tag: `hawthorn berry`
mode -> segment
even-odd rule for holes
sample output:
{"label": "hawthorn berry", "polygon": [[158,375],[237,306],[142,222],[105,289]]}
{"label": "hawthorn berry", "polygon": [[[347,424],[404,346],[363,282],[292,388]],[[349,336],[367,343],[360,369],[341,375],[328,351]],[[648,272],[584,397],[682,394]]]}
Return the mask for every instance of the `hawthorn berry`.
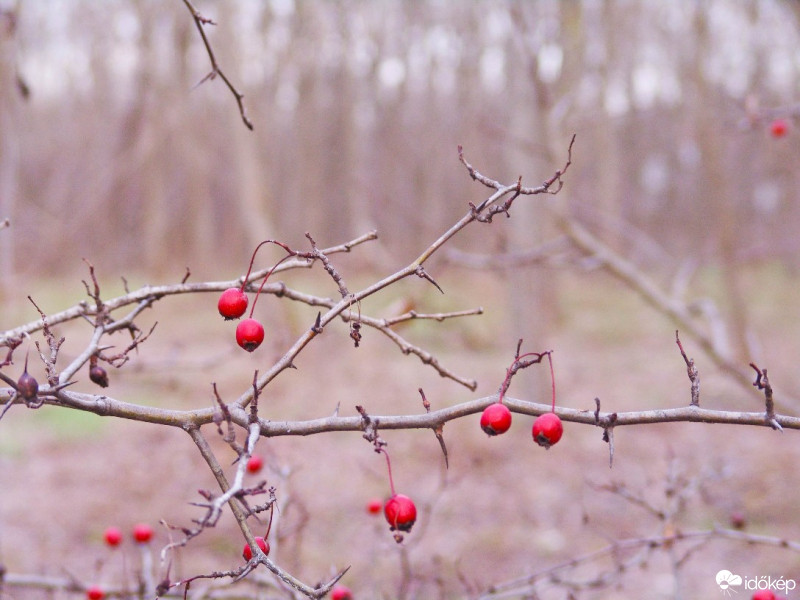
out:
{"label": "hawthorn berry", "polygon": [[218,301],[218,311],[225,320],[231,320],[240,318],[246,311],[248,304],[248,298],[242,289],[234,287],[225,290],[221,295]]}
{"label": "hawthorn berry", "polygon": [[27,372],[28,359],[26,355],[25,366],[23,372],[17,382],[17,391],[27,403],[28,402],[36,398],[38,391],[38,383],[36,379]]}
{"label": "hawthorn berry", "polygon": [[776,596],[772,591],[768,590],[759,590],[753,594],[751,600],[776,600]]}
{"label": "hawthorn berry", "polygon": [[510,410],[503,403],[497,402],[486,407],[481,416],[480,425],[482,429],[487,435],[492,436],[503,434],[510,428],[512,417]]}
{"label": "hawthorn berry", "polygon": [[383,506],[383,500],[375,498],[368,501],[366,508],[367,512],[371,514],[376,514],[380,513]]}
{"label": "hawthorn berry", "polygon": [[729,516],[730,525],[735,529],[744,529],[746,525],[746,517],[744,513],[739,511],[733,511]]}
{"label": "hawthorn berry", "polygon": [[408,496],[401,494],[394,494],[389,498],[384,507],[384,515],[392,531],[397,530],[409,533],[416,520],[416,508],[413,502]]}
{"label": "hawthorn berry", "polygon": [[265,334],[263,326],[255,319],[249,318],[240,322],[236,329],[236,339],[239,346],[249,352],[253,352],[263,341]]}
{"label": "hawthorn berry", "polygon": [[145,543],[149,542],[153,535],[153,530],[148,524],[144,523],[140,523],[134,526],[133,533],[134,540],[138,543]]}
{"label": "hawthorn berry", "polygon": [[541,446],[548,449],[555,444],[561,439],[563,432],[563,426],[561,420],[555,413],[550,412],[540,415],[533,423],[532,434],[534,441]]}
{"label": "hawthorn berry", "polygon": [[[270,550],[270,546],[268,542],[262,537],[256,537],[255,540],[257,544],[261,550],[265,555],[269,555]],[[249,545],[245,543],[243,550],[242,556],[246,561],[250,561],[252,559],[253,555],[252,551]]]}
{"label": "hawthorn berry", "polygon": [[89,373],[89,377],[91,381],[103,388],[108,387],[109,384],[108,375],[104,368],[96,364],[95,364],[90,367]]}
{"label": "hawthorn berry", "polygon": [[258,455],[252,455],[247,462],[246,468],[248,472],[252,473],[256,473],[260,471],[263,465],[263,459]]}
{"label": "hawthorn berry", "polygon": [[778,138],[782,137],[787,134],[789,127],[788,122],[783,119],[776,119],[771,122],[770,127],[770,132],[773,137]]}
{"label": "hawthorn berry", "polygon": [[86,594],[87,600],[101,600],[105,597],[105,593],[101,587],[96,585],[90,587],[86,590]]}
{"label": "hawthorn berry", "polygon": [[118,546],[121,542],[123,537],[122,533],[118,528],[114,527],[110,527],[105,530],[104,535],[104,539],[107,545],[113,547]]}
{"label": "hawthorn berry", "polygon": [[349,588],[341,585],[338,585],[332,589],[331,594],[331,600],[353,600],[352,593]]}

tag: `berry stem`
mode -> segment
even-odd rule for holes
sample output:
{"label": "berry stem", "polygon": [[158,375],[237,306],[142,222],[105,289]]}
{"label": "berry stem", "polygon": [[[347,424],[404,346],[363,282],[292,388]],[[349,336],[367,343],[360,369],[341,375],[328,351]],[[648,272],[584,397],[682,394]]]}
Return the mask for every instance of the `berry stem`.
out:
{"label": "berry stem", "polygon": [[389,480],[391,493],[391,497],[396,495],[393,479],[390,458],[388,452],[383,448],[379,448],[378,451],[383,453],[386,457],[388,473]]}
{"label": "berry stem", "polygon": [[288,254],[276,263],[270,270],[264,278],[262,282],[257,291],[252,304],[250,314],[250,318],[252,318],[254,313],[254,309],[261,292],[264,286],[271,275],[277,267],[287,259],[296,255],[296,252],[291,250],[286,247]]}
{"label": "berry stem", "polygon": [[556,390],[556,386],[555,381],[553,364],[551,352],[547,353],[549,365],[551,377],[552,399],[552,410],[553,414],[555,412]]}
{"label": "berry stem", "polygon": [[253,267],[255,258],[258,251],[262,246],[268,243],[276,244],[281,247],[289,253],[293,255],[294,253],[287,245],[281,242],[274,240],[268,239],[259,243],[254,250],[251,259],[247,272],[240,287],[240,291],[244,292],[246,286],[251,272]]}
{"label": "berry stem", "polygon": [[[506,376],[501,386],[499,391],[497,403],[502,404],[506,392],[510,385],[510,381],[513,376],[520,368],[524,368],[541,361],[544,355],[547,355],[550,359],[550,351],[541,353],[533,352],[529,352],[519,355],[519,347],[517,353],[517,354],[512,362],[507,369]],[[536,357],[536,360],[525,362],[521,360],[527,357]],[[551,378],[552,376],[552,360],[551,362]]]}

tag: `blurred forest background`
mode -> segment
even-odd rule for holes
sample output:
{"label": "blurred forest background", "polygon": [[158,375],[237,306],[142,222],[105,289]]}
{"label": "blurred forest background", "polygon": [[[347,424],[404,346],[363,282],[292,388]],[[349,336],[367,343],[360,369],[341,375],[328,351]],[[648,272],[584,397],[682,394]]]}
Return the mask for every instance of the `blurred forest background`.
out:
{"label": "blurred forest background", "polygon": [[[617,0],[508,2],[312,2],[274,1],[197,2],[198,9],[218,24],[207,29],[221,67],[242,92],[254,132],[242,126],[233,98],[219,79],[194,87],[211,69],[201,41],[184,3],[149,0],[6,3],[2,26],[0,215],[14,224],[0,239],[4,280],[18,272],[56,273],[81,268],[73,256],[103,257],[104,267],[156,273],[204,263],[241,271],[244,255],[266,235],[296,242],[309,230],[324,244],[340,242],[377,227],[390,251],[408,254],[429,241],[481,196],[456,160],[458,143],[480,171],[502,180],[536,184],[562,165],[570,135],[577,132],[576,159],[563,200],[574,214],[650,268],[676,268],[666,259],[677,254],[699,262],[777,260],[798,267],[800,211],[796,171],[800,135],[771,140],[765,123],[747,121],[747,109],[787,106],[795,101],[800,73],[798,3],[773,1],[635,2]],[[528,239],[498,240],[495,249],[526,251],[545,240],[536,223],[528,222]],[[30,96],[20,93],[17,77],[26,85]]]}
{"label": "blurred forest background", "polygon": [[[800,397],[800,374],[796,369],[800,207],[797,163],[800,152],[800,2],[775,0],[391,1],[196,0],[195,7],[217,24],[205,27],[220,67],[242,93],[253,131],[245,128],[232,95],[219,79],[203,82],[211,63],[189,12],[180,0],[0,0],[0,224],[0,298],[6,318],[15,304],[26,322],[38,317],[24,299],[31,289],[66,281],[80,293],[88,258],[108,280],[120,275],[153,283],[177,282],[189,266],[193,281],[230,279],[242,275],[253,247],[268,236],[305,250],[308,230],[322,247],[342,243],[375,228],[381,239],[349,258],[347,273],[386,274],[408,263],[489,191],[472,180],[458,160],[457,145],[480,172],[506,183],[538,184],[564,165],[571,135],[578,135],[561,194],[519,198],[509,219],[468,228],[428,264],[448,294],[443,301],[431,286],[392,288],[391,298],[430,292],[425,308],[462,309],[498,300],[476,323],[413,328],[433,350],[482,382],[478,394],[494,393],[520,336],[529,351],[555,347],[561,404],[593,410],[595,394],[619,411],[689,403],[685,366],[674,348],[674,325],[612,287],[599,289],[591,271],[602,263],[566,235],[562,219],[578,224],[680,303],[708,295],[699,329],[749,378],[747,362],[767,357],[779,407],[799,409],[784,392]],[[760,532],[797,537],[795,481],[786,474],[800,451],[792,434],[748,427],[746,431],[685,425],[633,429],[612,472],[598,431],[567,425],[572,441],[548,452],[487,444],[474,421],[447,425],[456,482],[437,492],[435,475],[413,464],[431,465],[431,436],[392,439],[421,497],[442,498],[430,536],[455,563],[449,589],[458,589],[464,572],[490,583],[581,552],[564,541],[587,529],[585,510],[610,525],[594,542],[641,534],[621,500],[607,504],[584,485],[587,471],[602,482],[636,468],[644,491],[656,488],[664,449],[703,477],[712,462],[738,479],[728,488],[715,481],[713,509],[691,513],[699,527],[725,520],[730,510],[744,510]],[[152,522],[177,508],[196,489],[193,448],[155,463],[175,471],[156,485],[138,452],[162,453],[168,434],[102,422],[114,435],[79,440],[97,446],[90,456],[69,446],[33,444],[30,436],[42,434],[40,414],[12,410],[3,425],[18,418],[21,453],[3,467],[14,482],[35,478],[43,515],[84,515],[39,533],[41,546],[77,561],[69,527],[103,526],[108,496],[85,493],[107,484],[107,461],[121,466],[130,495],[113,510],[129,510],[131,497]],[[114,372],[115,395],[144,378],[147,401],[207,402],[209,377],[240,391],[264,359],[240,357],[206,297],[190,309],[178,299],[132,369]],[[367,397],[375,411],[419,410],[417,388],[423,384],[436,405],[463,399],[435,374],[375,343],[369,357],[392,365],[367,368],[328,335],[307,352],[320,368],[315,376],[277,379],[276,414],[299,418]],[[349,481],[322,482],[312,468],[300,473],[297,489],[314,517],[306,553],[285,555],[316,575],[339,528],[358,526],[346,507],[362,506],[365,484],[352,484],[366,469],[370,493],[383,493],[383,475],[361,443],[339,436],[284,441],[289,464],[311,456],[338,457]],[[695,342],[686,345],[702,369],[704,397],[726,409],[761,410],[762,396],[729,387]],[[715,569],[746,565],[789,577],[794,554],[783,563],[742,550],[679,565],[712,588]],[[29,489],[6,497],[6,549],[31,543]],[[358,577],[386,578],[371,551],[367,557],[336,556]],[[240,554],[239,536],[233,527],[219,534],[214,569]],[[523,386],[550,384],[543,369],[514,381],[514,395],[540,400]],[[280,356],[292,336],[275,323],[264,350]],[[437,586],[442,572],[427,549],[413,563]],[[775,117],[788,121],[788,134],[777,138],[769,131]],[[520,470],[563,485],[527,484]],[[122,436],[153,441],[131,453]],[[198,359],[196,370],[172,360],[181,353]],[[276,311],[276,322],[293,313]]]}

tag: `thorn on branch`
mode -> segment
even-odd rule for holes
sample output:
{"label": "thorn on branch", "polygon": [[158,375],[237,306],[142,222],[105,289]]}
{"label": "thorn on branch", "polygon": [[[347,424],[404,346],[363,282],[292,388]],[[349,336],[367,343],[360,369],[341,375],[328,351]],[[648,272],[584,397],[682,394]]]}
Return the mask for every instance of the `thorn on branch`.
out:
{"label": "thorn on branch", "polygon": [[[216,382],[212,382],[212,387],[214,396],[220,411],[215,411],[212,418],[217,427],[219,435],[223,436],[223,441],[231,445],[235,444],[235,432],[232,419],[232,416],[228,407],[223,401],[220,396],[217,389]],[[221,425],[224,420],[227,424],[227,434],[224,433]],[[233,448],[237,451],[237,455],[241,453],[241,448]]]}
{"label": "thorn on branch", "polygon": [[321,325],[321,312],[318,312],[317,316],[316,317],[315,322],[311,329],[315,334],[320,334],[324,331]]}
{"label": "thorn on branch", "polygon": [[687,373],[691,383],[691,406],[699,406],[700,383],[698,370],[695,365],[694,360],[689,358],[686,353],[679,338],[679,333],[676,329],[675,335],[677,344],[681,354],[687,366]]}
{"label": "thorn on branch", "polygon": [[428,281],[438,289],[443,295],[444,293],[443,289],[439,285],[425,270],[422,265],[416,266],[415,274],[420,277]]}

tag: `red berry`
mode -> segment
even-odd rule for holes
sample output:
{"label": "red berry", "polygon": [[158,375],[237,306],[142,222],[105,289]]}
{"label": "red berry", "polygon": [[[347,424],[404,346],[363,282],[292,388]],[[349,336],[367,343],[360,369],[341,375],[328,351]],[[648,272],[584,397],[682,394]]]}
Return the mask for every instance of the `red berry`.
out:
{"label": "red berry", "polygon": [[559,417],[553,412],[541,414],[534,422],[532,432],[533,438],[536,443],[548,449],[555,444],[561,439],[563,432],[563,426]]}
{"label": "red berry", "polygon": [[248,303],[248,296],[239,288],[235,288],[226,289],[220,296],[218,303],[218,308],[219,312],[226,320],[230,320],[240,318],[246,311]]}
{"label": "red berry", "polygon": [[263,459],[258,455],[252,455],[248,460],[246,468],[248,472],[252,473],[256,473],[260,471],[263,465]]}
{"label": "red berry", "polygon": [[752,600],[776,600],[775,594],[769,590],[762,590],[755,592],[752,596]]}
{"label": "red berry", "polygon": [[86,596],[88,600],[101,600],[105,597],[105,593],[100,586],[95,585],[90,587],[86,590]]}
{"label": "red berry", "polygon": [[416,520],[416,508],[413,502],[409,497],[402,494],[394,494],[386,503],[384,507],[384,514],[387,521],[390,525],[391,530],[397,530],[409,532]]}
{"label": "red berry", "polygon": [[255,319],[249,318],[240,322],[236,329],[236,339],[238,344],[244,349],[249,352],[253,352],[263,341],[265,334],[263,326]]}
{"label": "red berry", "polygon": [[[264,538],[260,537],[256,537],[255,540],[257,544],[261,550],[265,555],[269,555],[270,549],[270,545]],[[245,543],[242,555],[247,562],[252,559],[253,555],[252,551],[249,545]]]}
{"label": "red berry", "polygon": [[744,513],[737,511],[733,511],[729,517],[731,526],[735,529],[743,529],[746,525],[746,518]]}
{"label": "red berry", "polygon": [[783,137],[788,132],[789,126],[788,122],[783,119],[776,119],[772,121],[770,127],[770,131],[773,137],[778,138]]}
{"label": "red berry", "polygon": [[104,534],[104,538],[107,545],[114,547],[120,544],[122,540],[122,532],[118,528],[114,527],[110,527],[105,530]]}
{"label": "red berry", "polygon": [[332,589],[331,594],[331,600],[353,600],[352,594],[349,588],[341,585],[338,585]]}
{"label": "red berry", "polygon": [[145,543],[149,542],[153,535],[153,530],[149,525],[144,523],[136,524],[133,530],[133,534],[134,540],[138,543]]}
{"label": "red berry", "polygon": [[510,428],[512,417],[510,410],[503,404],[498,402],[490,405],[483,411],[480,422],[480,426],[487,435],[493,436],[505,433]]}
{"label": "red berry", "polygon": [[367,504],[366,508],[368,513],[372,514],[376,514],[380,513],[383,506],[383,500],[375,498],[377,499],[371,499]]}

